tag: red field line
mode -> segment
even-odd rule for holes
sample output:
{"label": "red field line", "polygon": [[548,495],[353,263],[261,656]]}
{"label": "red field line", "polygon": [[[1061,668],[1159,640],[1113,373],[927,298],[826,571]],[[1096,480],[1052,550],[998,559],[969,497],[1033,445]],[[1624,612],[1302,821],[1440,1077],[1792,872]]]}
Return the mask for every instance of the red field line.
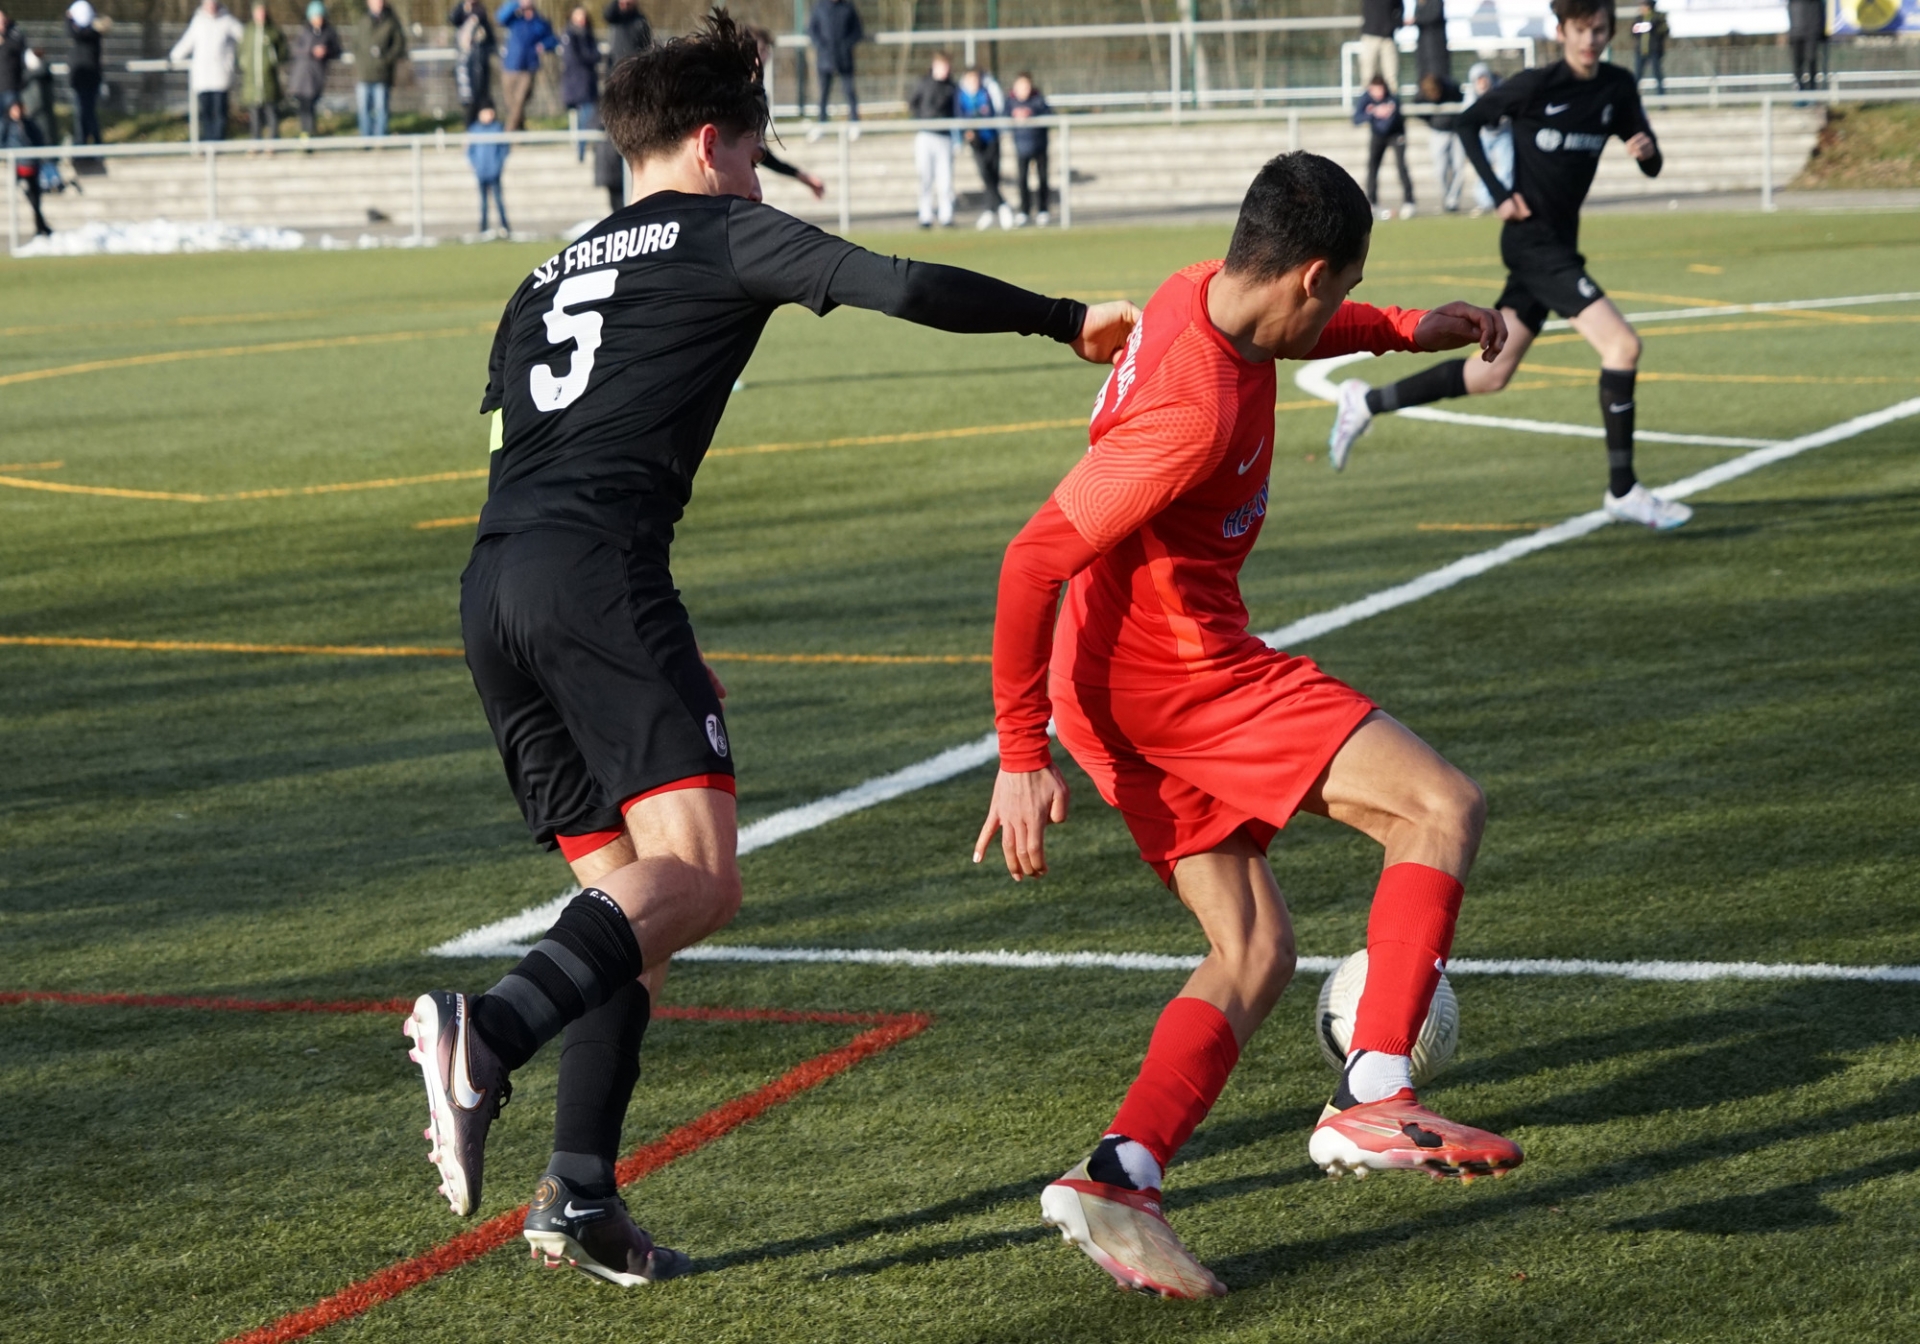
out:
{"label": "red field line", "polygon": [[[758,1090],[736,1097],[626,1156],[615,1168],[620,1185],[629,1185],[720,1138],[740,1126],[867,1059],[927,1030],[935,1019],[921,1013],[862,1013],[661,1005],[653,1015],[667,1019],[853,1025],[871,1027],[846,1044],[810,1058]],[[526,1204],[465,1231],[425,1253],[396,1263],[308,1307],[230,1339],[226,1344],[288,1344],[346,1320],[509,1243],[523,1228]],[[0,1005],[44,1001],[74,1005],[268,1012],[403,1013],[411,1007],[411,1000],[276,1001],[217,997],[40,991],[0,991]]]}
{"label": "red field line", "polygon": [[[44,1002],[78,1006],[132,1007],[245,1012],[291,1012],[335,1014],[409,1013],[412,999],[362,1000],[261,1000],[225,997],[47,991],[0,991],[0,1006],[29,1002]],[[751,1008],[657,1005],[652,1011],[653,1018],[672,1020],[762,1022],[794,1024],[891,1025],[915,1015]]]}

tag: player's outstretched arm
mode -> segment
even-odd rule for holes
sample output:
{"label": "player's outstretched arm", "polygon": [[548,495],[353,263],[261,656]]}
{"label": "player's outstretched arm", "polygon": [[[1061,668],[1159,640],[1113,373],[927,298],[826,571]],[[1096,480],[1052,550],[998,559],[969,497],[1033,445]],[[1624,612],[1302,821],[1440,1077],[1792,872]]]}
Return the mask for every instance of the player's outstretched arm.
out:
{"label": "player's outstretched arm", "polygon": [[997,775],[989,810],[973,851],[973,862],[980,863],[996,831],[1001,832],[1003,852],[1009,873],[1016,880],[1046,874],[1044,836],[1046,825],[1064,823],[1068,818],[1069,790],[1057,766],[1049,764],[1038,770],[1019,772],[1001,768]]}
{"label": "player's outstretched arm", "polygon": [[1420,351],[1444,351],[1479,344],[1483,361],[1491,363],[1496,360],[1506,344],[1508,333],[1504,319],[1498,311],[1456,301],[1430,310],[1423,315],[1414,329],[1414,342]]}

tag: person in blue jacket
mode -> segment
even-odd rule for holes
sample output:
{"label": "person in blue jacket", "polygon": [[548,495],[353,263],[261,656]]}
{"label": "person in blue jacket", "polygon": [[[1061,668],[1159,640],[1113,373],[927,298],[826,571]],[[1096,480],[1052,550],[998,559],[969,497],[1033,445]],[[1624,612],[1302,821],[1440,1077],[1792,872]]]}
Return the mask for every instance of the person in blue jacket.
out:
{"label": "person in blue jacket", "polygon": [[1403,202],[1399,213],[1402,218],[1412,217],[1416,210],[1412,180],[1407,167],[1405,153],[1405,120],[1397,98],[1382,75],[1376,73],[1356,103],[1352,117],[1353,123],[1366,125],[1370,132],[1366,193],[1377,219],[1391,219],[1392,213],[1379,207],[1378,182],[1382,161],[1389,148],[1393,152],[1403,191]]}
{"label": "person in blue jacket", "polygon": [[483,235],[489,230],[489,196],[498,210],[501,234],[511,233],[501,187],[503,168],[511,147],[504,140],[503,128],[497,119],[495,109],[489,104],[483,104],[478,108],[476,120],[467,128],[469,137],[466,154],[479,186],[480,198],[480,230]]}
{"label": "person in blue jacket", "polygon": [[526,106],[541,65],[541,52],[556,50],[560,44],[553,27],[534,7],[534,0],[505,0],[494,18],[506,34],[506,49],[502,59],[501,88],[506,101],[505,131],[524,130]]}
{"label": "person in blue jacket", "polygon": [[[1003,229],[1013,228],[1013,208],[1004,200],[1001,189],[1001,144],[998,130],[990,126],[962,131],[961,138],[969,145],[983,184],[985,207],[976,225],[983,230],[991,227],[997,219]],[[1004,98],[995,82],[978,68],[970,68],[964,74],[955,98],[954,116],[962,119],[993,118],[1003,115],[1005,108]]]}

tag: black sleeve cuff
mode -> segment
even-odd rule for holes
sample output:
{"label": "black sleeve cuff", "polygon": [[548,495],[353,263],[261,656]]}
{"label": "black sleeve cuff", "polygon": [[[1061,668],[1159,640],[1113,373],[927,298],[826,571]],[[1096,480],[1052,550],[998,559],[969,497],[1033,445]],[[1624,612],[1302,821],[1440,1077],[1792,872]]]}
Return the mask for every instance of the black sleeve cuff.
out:
{"label": "black sleeve cuff", "polygon": [[1042,333],[1059,342],[1069,344],[1079,338],[1084,325],[1088,307],[1082,302],[1066,298],[1059,298],[1054,300]]}

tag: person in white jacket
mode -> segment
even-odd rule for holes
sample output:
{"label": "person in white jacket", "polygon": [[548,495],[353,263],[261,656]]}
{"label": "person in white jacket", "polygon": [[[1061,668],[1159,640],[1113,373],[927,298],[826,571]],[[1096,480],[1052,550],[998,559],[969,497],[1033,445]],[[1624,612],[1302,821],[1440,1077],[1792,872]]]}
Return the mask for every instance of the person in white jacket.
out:
{"label": "person in white jacket", "polygon": [[170,52],[170,62],[189,61],[189,87],[197,102],[200,138],[220,141],[226,138],[229,94],[233,83],[239,45],[244,35],[243,25],[217,0],[202,0],[185,33]]}

